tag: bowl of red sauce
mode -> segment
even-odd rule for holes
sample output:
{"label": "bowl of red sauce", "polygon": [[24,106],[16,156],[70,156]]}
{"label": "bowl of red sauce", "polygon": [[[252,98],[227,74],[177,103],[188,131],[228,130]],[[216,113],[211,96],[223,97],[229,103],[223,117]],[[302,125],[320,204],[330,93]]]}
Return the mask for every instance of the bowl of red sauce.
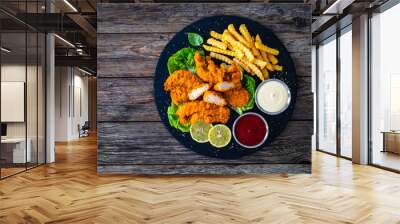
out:
{"label": "bowl of red sauce", "polygon": [[259,114],[252,112],[247,113],[243,114],[236,119],[233,125],[233,135],[236,142],[240,145],[246,148],[256,148],[262,145],[266,140],[268,136],[268,124],[264,118]]}

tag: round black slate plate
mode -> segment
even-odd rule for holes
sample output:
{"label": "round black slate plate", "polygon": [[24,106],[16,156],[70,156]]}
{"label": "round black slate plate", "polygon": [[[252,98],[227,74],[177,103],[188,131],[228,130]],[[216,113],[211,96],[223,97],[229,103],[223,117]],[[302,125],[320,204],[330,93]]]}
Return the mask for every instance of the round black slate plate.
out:
{"label": "round black slate plate", "polygon": [[[154,80],[154,94],[157,107],[159,113],[162,121],[170,133],[182,144],[186,147],[198,153],[209,156],[226,159],[238,158],[249,154],[259,150],[268,150],[268,146],[285,128],[293,112],[297,95],[296,74],[293,62],[288,52],[285,47],[277,37],[269,29],[257,22],[246,18],[236,16],[224,15],[203,18],[189,25],[175,35],[166,46],[160,56],[156,69]],[[269,136],[263,145],[254,149],[247,149],[242,147],[236,143],[233,137],[231,142],[225,147],[219,149],[215,148],[208,143],[201,144],[193,141],[189,133],[183,133],[176,129],[170,126],[167,114],[167,109],[171,102],[170,94],[164,90],[163,85],[169,75],[167,67],[168,58],[183,47],[190,47],[187,37],[187,33],[192,32],[200,34],[206,42],[210,31],[213,30],[222,33],[225,28],[232,23],[238,30],[239,24],[245,24],[252,35],[259,34],[264,42],[270,47],[278,49],[280,53],[278,57],[280,66],[281,64],[284,68],[283,72],[274,72],[270,74],[271,78],[276,78],[285,82],[291,90],[291,102],[288,108],[281,114],[272,116],[262,113],[255,105],[252,111],[263,115],[269,125]],[[231,116],[227,125],[232,129],[233,122],[239,115],[231,109]],[[256,85],[260,83],[259,79],[255,77]]]}

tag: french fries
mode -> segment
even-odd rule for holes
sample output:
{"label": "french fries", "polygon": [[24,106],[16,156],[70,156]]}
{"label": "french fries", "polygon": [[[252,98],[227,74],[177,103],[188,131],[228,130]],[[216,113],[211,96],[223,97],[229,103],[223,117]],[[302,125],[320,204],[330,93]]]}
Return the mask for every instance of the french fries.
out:
{"label": "french fries", "polygon": [[261,55],[263,59],[266,63],[266,67],[269,71],[273,71],[273,67],[268,58],[268,56],[266,52],[261,52]]}
{"label": "french fries", "polygon": [[264,79],[269,79],[269,73],[267,69],[265,68],[263,69],[262,70],[262,74],[263,72]]}
{"label": "french fries", "polygon": [[274,71],[272,64],[267,60],[265,60],[267,64],[266,65],[267,70],[272,71],[270,72]]}
{"label": "french fries", "polygon": [[230,58],[224,55],[213,52],[210,52],[210,57],[220,60],[228,64],[232,64],[233,62]]}
{"label": "french fries", "polygon": [[264,80],[264,77],[261,71],[256,65],[245,59],[240,60],[247,66],[249,67],[252,72],[251,74],[254,74],[262,80]]}
{"label": "french fries", "polygon": [[269,54],[276,55],[280,54],[279,53],[279,51],[275,49],[269,47],[261,43],[257,42],[255,44],[256,48]]}
{"label": "french fries", "polygon": [[244,37],[248,43],[253,44],[253,39],[248,30],[246,26],[244,25],[246,24],[241,24],[239,28],[239,30]]}
{"label": "french fries", "polygon": [[283,67],[279,65],[273,65],[273,69],[276,71],[282,71],[283,69]]}
{"label": "french fries", "polygon": [[256,58],[255,60],[254,58],[254,62],[253,60],[254,64],[255,64],[261,69],[262,69],[268,64],[264,61]]}
{"label": "french fries", "polygon": [[259,34],[257,34],[255,38],[255,42],[257,42],[261,44],[262,44],[262,41]]}
{"label": "french fries", "polygon": [[238,59],[239,58],[234,58],[233,60],[235,63],[236,64],[247,72],[251,74],[252,72],[250,68],[245,64]]}
{"label": "french fries", "polygon": [[273,55],[272,54],[268,54],[268,58],[270,62],[274,65],[276,65],[278,63],[278,59]]}
{"label": "french fries", "polygon": [[231,25],[228,25],[228,30],[237,40],[248,48],[250,48],[250,43],[248,43],[244,37],[236,31],[236,30],[233,24],[229,24]]}
{"label": "french fries", "polygon": [[243,52],[247,58],[251,61],[255,60],[254,59],[254,56],[250,50],[240,42],[234,39],[234,38],[228,31],[224,31],[223,35],[222,36],[223,40],[225,40],[231,44],[235,50],[237,50]]}
{"label": "french fries", "polygon": [[205,50],[210,52],[210,56],[228,64],[235,64],[240,71],[245,71],[250,74],[257,76],[259,79],[264,80],[270,78],[270,72],[281,72],[284,68],[279,63],[278,54],[279,56],[279,50],[270,47],[266,44],[262,42],[261,36],[257,34],[254,36],[250,33],[245,24],[240,24],[238,32],[233,24],[229,24],[222,34],[215,31],[210,32],[210,37],[207,41],[207,45],[202,45]]}
{"label": "french fries", "polygon": [[241,51],[237,49],[236,51],[235,49],[236,56],[237,58],[242,59],[244,57],[244,53]]}
{"label": "french fries", "polygon": [[236,62],[233,60],[233,64],[235,64],[237,68],[240,72],[240,74],[243,74],[244,69]]}
{"label": "french fries", "polygon": [[[268,58],[268,54],[264,51],[261,51],[260,53],[263,59],[267,64],[266,63],[266,68],[270,71],[274,71],[273,67],[270,62]],[[260,34],[257,34],[255,40],[258,43],[263,44],[261,39],[259,35]]]}
{"label": "french fries", "polygon": [[235,47],[240,51],[242,51],[250,62],[252,62],[255,58],[252,52],[246,47],[239,42],[236,41],[233,45]]}
{"label": "french fries", "polygon": [[254,41],[251,49],[253,54],[257,57],[261,56],[261,54],[259,50],[255,47],[254,43]]}
{"label": "french fries", "polygon": [[217,47],[224,50],[227,50],[227,44],[217,40],[213,38],[209,38],[207,41],[208,44],[212,46]]}
{"label": "french fries", "polygon": [[215,31],[211,31],[210,34],[210,36],[218,40],[222,40],[222,34],[219,33]]}
{"label": "french fries", "polygon": [[205,45],[203,43],[203,48],[208,51],[222,54],[234,57],[236,56],[236,53],[232,51],[226,50],[221,49],[216,47]]}
{"label": "french fries", "polygon": [[227,44],[229,50],[234,51],[235,51],[232,45],[227,42],[226,42],[222,41]]}

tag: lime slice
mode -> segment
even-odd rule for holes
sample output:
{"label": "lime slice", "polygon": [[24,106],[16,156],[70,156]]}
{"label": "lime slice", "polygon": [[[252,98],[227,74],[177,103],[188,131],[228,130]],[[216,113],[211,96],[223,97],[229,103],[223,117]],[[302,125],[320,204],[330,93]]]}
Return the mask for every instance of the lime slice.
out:
{"label": "lime slice", "polygon": [[211,145],[217,148],[221,148],[227,145],[231,140],[231,133],[230,129],[226,125],[220,124],[217,125],[211,128],[208,134],[208,138]]}
{"label": "lime slice", "polygon": [[190,134],[193,140],[199,143],[203,143],[208,142],[208,135],[209,131],[212,127],[212,124],[208,124],[202,121],[197,121],[195,124],[191,125],[190,130]]}

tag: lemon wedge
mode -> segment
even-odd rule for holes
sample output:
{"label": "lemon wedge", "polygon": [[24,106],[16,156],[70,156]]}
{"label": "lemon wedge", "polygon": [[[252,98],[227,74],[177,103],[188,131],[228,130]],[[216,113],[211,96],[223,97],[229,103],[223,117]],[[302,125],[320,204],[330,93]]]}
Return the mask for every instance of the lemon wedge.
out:
{"label": "lemon wedge", "polygon": [[208,138],[211,145],[217,148],[220,148],[224,147],[230,143],[232,137],[231,130],[227,126],[222,124],[218,124],[211,128],[208,134]]}
{"label": "lemon wedge", "polygon": [[208,136],[210,129],[213,127],[212,124],[208,124],[204,122],[199,120],[195,124],[191,125],[190,130],[190,134],[193,140],[199,143],[205,143],[209,141]]}

